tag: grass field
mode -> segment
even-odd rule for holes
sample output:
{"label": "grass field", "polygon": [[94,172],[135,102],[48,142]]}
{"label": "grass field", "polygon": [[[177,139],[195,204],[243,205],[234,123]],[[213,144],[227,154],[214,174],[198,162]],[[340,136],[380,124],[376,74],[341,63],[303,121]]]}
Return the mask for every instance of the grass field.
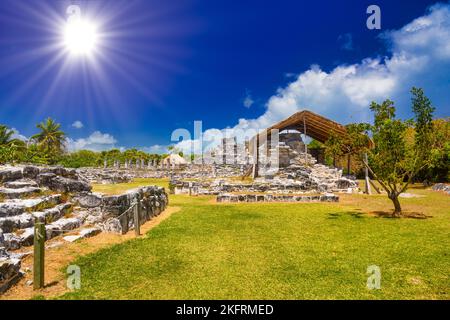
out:
{"label": "grass field", "polygon": [[[182,208],[141,238],[128,241],[80,258],[74,262],[81,267],[82,289],[63,295],[61,299],[450,299],[450,216],[449,197],[442,193],[417,188],[408,191],[425,197],[401,199],[405,211],[421,212],[430,217],[426,219],[401,218],[397,219],[387,218],[386,212],[392,207],[386,196],[344,195],[338,204],[309,203],[297,204],[216,204],[211,197],[170,196],[170,205]],[[140,179],[130,184],[94,187],[94,191],[117,193],[128,188],[150,183],[157,183],[167,186],[167,181],[145,180]],[[367,290],[367,267],[375,264],[381,268],[381,290]]]}
{"label": "grass field", "polygon": [[130,189],[136,188],[149,185],[158,185],[166,188],[168,192],[169,180],[165,179],[138,178],[137,178],[131,182],[127,183],[107,184],[92,184],[93,190],[91,191],[107,194],[120,194]]}

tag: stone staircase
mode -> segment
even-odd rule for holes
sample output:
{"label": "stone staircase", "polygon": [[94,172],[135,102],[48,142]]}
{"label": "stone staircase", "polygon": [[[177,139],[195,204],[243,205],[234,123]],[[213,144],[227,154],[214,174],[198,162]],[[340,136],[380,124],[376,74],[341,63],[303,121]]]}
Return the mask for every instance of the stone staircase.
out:
{"label": "stone staircase", "polygon": [[24,167],[8,167],[0,169],[0,246],[9,251],[32,245],[34,236],[34,225],[36,221],[46,223],[46,239],[49,240],[64,233],[78,228],[83,224],[85,217],[76,210],[77,209],[71,201],[71,193],[91,190],[90,185],[77,177],[75,171],[57,167],[42,167],[26,166]]}
{"label": "stone staircase", "polygon": [[[34,225],[36,221],[46,223],[46,241],[81,227],[86,217],[71,201],[71,195],[79,191],[90,191],[90,185],[77,177],[74,171],[58,167],[49,168],[45,167],[25,166],[23,167],[0,167],[0,293],[4,292],[20,278],[22,274],[20,270],[21,263],[20,258],[31,252],[33,248],[24,248],[33,245],[34,239]],[[22,253],[15,251],[23,248]]]}
{"label": "stone staircase", "polygon": [[135,221],[131,207],[138,203],[140,211],[139,220],[140,224],[160,214],[168,204],[168,198],[164,188],[153,186],[142,187],[122,195],[106,196],[91,192],[91,187],[84,176],[79,174],[75,170],[71,170],[60,167],[38,167],[34,166],[6,167],[0,167],[0,294],[9,288],[21,275],[20,268],[21,264],[20,259],[32,252],[32,246],[34,242],[34,223],[39,222],[45,222],[46,241],[59,237],[45,246],[49,248],[57,243],[71,242],[94,236],[103,231],[107,232],[126,233],[129,229],[134,228]]}

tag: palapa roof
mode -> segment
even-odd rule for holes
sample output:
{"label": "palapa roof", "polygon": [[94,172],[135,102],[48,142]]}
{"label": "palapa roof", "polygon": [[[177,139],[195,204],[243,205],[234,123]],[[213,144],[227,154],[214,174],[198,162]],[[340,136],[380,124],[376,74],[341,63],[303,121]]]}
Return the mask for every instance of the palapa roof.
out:
{"label": "palapa roof", "polygon": [[[280,132],[284,130],[296,130],[322,143],[326,142],[333,131],[337,135],[346,135],[346,127],[340,124],[308,110],[304,110],[299,112],[298,112],[266,129],[259,134],[260,146],[266,142],[266,136],[268,140],[271,134],[271,130],[276,129]],[[255,135],[250,142],[250,149],[254,144]]]}
{"label": "palapa roof", "polygon": [[170,164],[179,165],[187,164],[187,161],[182,157],[178,154],[177,154],[174,153],[169,155],[161,161],[166,165]]}

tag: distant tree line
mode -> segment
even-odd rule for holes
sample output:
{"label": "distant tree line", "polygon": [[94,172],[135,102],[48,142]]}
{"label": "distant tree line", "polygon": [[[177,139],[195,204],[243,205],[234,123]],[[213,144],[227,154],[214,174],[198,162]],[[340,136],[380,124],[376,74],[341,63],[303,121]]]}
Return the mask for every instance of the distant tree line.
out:
{"label": "distant tree line", "polygon": [[106,159],[107,166],[112,166],[116,160],[123,164],[127,161],[145,160],[147,162],[150,160],[160,161],[168,154],[151,154],[135,149],[129,149],[122,151],[118,149],[114,149],[99,152],[88,150],[82,150],[71,152],[66,151],[66,134],[60,129],[62,125],[49,118],[37,125],[39,132],[26,141],[20,139],[14,138],[14,131],[5,125],[0,125],[0,164],[28,163],[35,164],[61,165],[72,168],[87,167],[96,167],[103,166]]}

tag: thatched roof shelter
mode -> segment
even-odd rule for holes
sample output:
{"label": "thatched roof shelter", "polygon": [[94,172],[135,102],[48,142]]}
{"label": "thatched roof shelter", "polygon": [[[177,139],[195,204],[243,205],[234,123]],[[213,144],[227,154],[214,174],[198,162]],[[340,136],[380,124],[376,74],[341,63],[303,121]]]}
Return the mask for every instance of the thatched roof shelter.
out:
{"label": "thatched roof shelter", "polygon": [[162,164],[167,166],[168,165],[186,165],[188,162],[182,157],[178,154],[171,154],[162,160]]}
{"label": "thatched roof shelter", "polygon": [[[307,110],[298,112],[266,129],[259,134],[259,145],[263,145],[266,141],[266,139],[270,139],[271,134],[271,130],[276,129],[280,132],[284,130],[296,130],[322,143],[326,142],[333,131],[336,135],[345,135],[347,129],[343,125]],[[251,139],[249,146],[252,153],[253,151],[253,147],[256,136]]]}

